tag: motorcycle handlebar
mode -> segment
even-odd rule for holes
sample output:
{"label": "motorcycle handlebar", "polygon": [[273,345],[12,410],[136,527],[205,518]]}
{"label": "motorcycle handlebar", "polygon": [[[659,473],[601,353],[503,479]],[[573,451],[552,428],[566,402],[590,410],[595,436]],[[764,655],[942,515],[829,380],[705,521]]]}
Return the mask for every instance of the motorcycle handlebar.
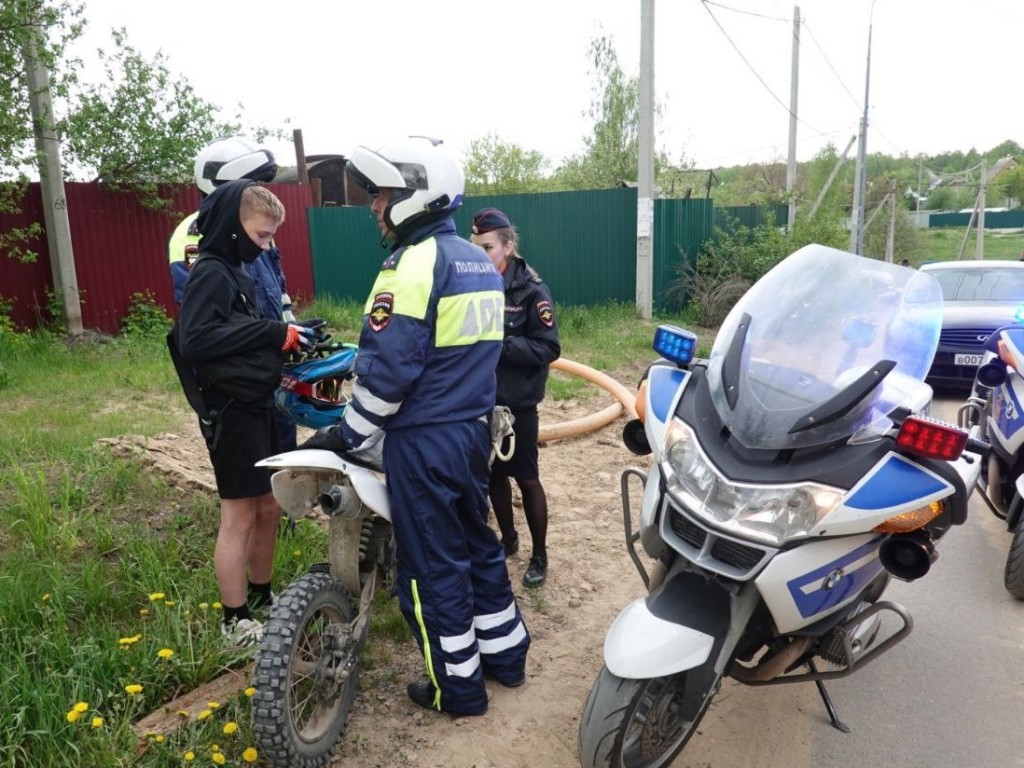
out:
{"label": "motorcycle handlebar", "polygon": [[977,453],[983,456],[987,455],[991,449],[991,445],[987,442],[983,440],[975,438],[969,438],[965,446],[965,450],[973,453]]}

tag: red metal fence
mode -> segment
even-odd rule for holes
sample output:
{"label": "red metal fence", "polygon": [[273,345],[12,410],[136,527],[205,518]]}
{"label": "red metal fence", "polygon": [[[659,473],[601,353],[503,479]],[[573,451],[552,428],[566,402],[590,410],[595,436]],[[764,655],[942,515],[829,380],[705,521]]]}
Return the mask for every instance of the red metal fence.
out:
{"label": "red metal fence", "polygon": [[[135,294],[148,292],[171,316],[177,314],[170,283],[167,248],[168,239],[181,218],[198,207],[198,194],[191,185],[168,188],[176,213],[172,215],[144,209],[131,194],[113,192],[96,183],[66,183],[65,190],[84,327],[116,335]],[[275,239],[279,247],[291,297],[299,305],[315,296],[306,209],[312,205],[310,188],[304,185],[272,184],[267,186],[282,200],[288,214]],[[0,303],[12,304],[12,320],[20,327],[34,328],[45,318],[48,295],[53,289],[46,236],[28,246],[39,255],[34,263],[22,264],[0,249]],[[31,184],[21,205],[21,214],[0,214],[0,232],[44,221],[39,184]]]}

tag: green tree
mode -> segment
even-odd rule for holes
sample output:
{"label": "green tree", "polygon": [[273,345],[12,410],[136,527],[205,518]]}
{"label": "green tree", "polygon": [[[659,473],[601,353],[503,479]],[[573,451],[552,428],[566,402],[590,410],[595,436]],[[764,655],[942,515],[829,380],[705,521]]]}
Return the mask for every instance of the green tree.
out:
{"label": "green tree", "polygon": [[[0,4],[0,139],[0,167],[3,181],[0,185],[0,213],[17,213],[19,202],[23,199],[32,169],[38,166],[37,150],[33,140],[35,127],[30,106],[30,95],[25,72],[26,65],[24,51],[30,40],[35,40],[36,56],[49,72],[51,91],[55,100],[64,98],[75,81],[75,62],[64,59],[66,46],[80,35],[82,27],[82,5],[71,0],[3,0]],[[37,222],[27,226],[0,232],[0,250],[13,257],[31,261],[36,256],[26,245],[42,234],[42,226]]]}
{"label": "green tree", "polygon": [[221,120],[216,106],[200,97],[187,79],[172,75],[161,52],[149,60],[128,43],[126,30],[112,31],[113,51],[99,50],[105,76],[100,82],[83,86],[73,96],[71,113],[63,123],[63,132],[67,139],[67,158],[73,166],[114,189],[134,191],[144,205],[153,208],[166,207],[170,202],[160,197],[158,184],[191,181],[194,158],[203,147],[215,138],[240,132],[239,124]]}
{"label": "green tree", "polygon": [[464,165],[467,193],[475,195],[492,194],[519,194],[543,191],[546,181],[544,173],[550,163],[540,151],[525,149],[514,143],[505,143],[496,134],[492,133],[484,137],[471,140],[469,148],[464,157]]}
{"label": "green tree", "polygon": [[1004,171],[997,176],[994,185],[996,193],[1006,199],[1007,208],[1015,205],[1019,208],[1024,200],[1024,166],[1018,166]]}

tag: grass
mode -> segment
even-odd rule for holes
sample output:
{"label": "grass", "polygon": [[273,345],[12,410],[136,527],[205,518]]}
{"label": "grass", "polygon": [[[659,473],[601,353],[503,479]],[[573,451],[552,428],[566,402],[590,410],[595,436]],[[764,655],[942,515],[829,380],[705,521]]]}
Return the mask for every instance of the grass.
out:
{"label": "grass", "polygon": [[[0,321],[0,395],[5,409],[0,451],[0,680],[0,765],[52,768],[59,766],[181,766],[186,752],[194,753],[197,764],[212,764],[215,744],[226,765],[243,765],[243,751],[253,743],[246,696],[233,697],[164,739],[138,739],[131,724],[175,697],[246,661],[221,649],[216,585],[211,565],[219,508],[212,494],[181,491],[139,463],[113,457],[97,440],[127,434],[153,435],[178,428],[186,406],[166,350],[160,324],[145,316],[145,333],[73,344],[47,332],[19,333]],[[628,305],[564,308],[559,317],[564,356],[635,382],[653,357],[649,341],[656,323],[638,321]],[[274,589],[279,592],[311,563],[325,560],[326,534],[314,521],[304,520],[277,545]],[[303,310],[303,317],[323,316],[341,340],[356,341],[362,307],[319,302]],[[375,610],[370,638],[400,641],[409,636],[395,601],[382,600]],[[551,399],[604,397],[594,386],[556,374],[548,387]],[[389,659],[370,656],[368,663],[385,665]],[[233,734],[223,732],[229,722],[238,724]],[[684,325],[685,317],[666,318]],[[125,687],[142,685],[136,694]]]}
{"label": "grass", "polygon": [[[956,260],[962,246],[964,235],[964,229],[930,229],[921,231],[924,239],[926,256],[921,263],[928,261],[943,261]],[[984,259],[989,260],[1017,260],[1024,251],[1024,232],[999,232],[985,231],[983,243]],[[974,259],[977,239],[973,230],[964,249],[964,259]]]}

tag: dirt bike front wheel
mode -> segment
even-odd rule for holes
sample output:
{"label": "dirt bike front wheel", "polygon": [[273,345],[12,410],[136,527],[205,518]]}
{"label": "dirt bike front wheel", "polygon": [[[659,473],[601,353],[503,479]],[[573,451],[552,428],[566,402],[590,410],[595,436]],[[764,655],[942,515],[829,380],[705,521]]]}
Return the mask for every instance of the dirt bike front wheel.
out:
{"label": "dirt bike front wheel", "polygon": [[683,672],[664,677],[649,679],[626,679],[615,676],[605,666],[594,684],[582,714],[579,735],[579,757],[584,768],[664,768],[670,765],[695,732],[718,688],[718,680],[708,689],[695,696],[687,693],[687,677],[695,672]]}
{"label": "dirt bike front wheel", "polygon": [[352,625],[356,614],[351,595],[340,582],[325,573],[308,573],[295,580],[275,602],[256,658],[255,675],[256,692],[252,698],[254,729],[261,756],[278,768],[318,768],[327,762],[335,746],[344,734],[358,684],[359,656],[364,638],[353,636]]}

